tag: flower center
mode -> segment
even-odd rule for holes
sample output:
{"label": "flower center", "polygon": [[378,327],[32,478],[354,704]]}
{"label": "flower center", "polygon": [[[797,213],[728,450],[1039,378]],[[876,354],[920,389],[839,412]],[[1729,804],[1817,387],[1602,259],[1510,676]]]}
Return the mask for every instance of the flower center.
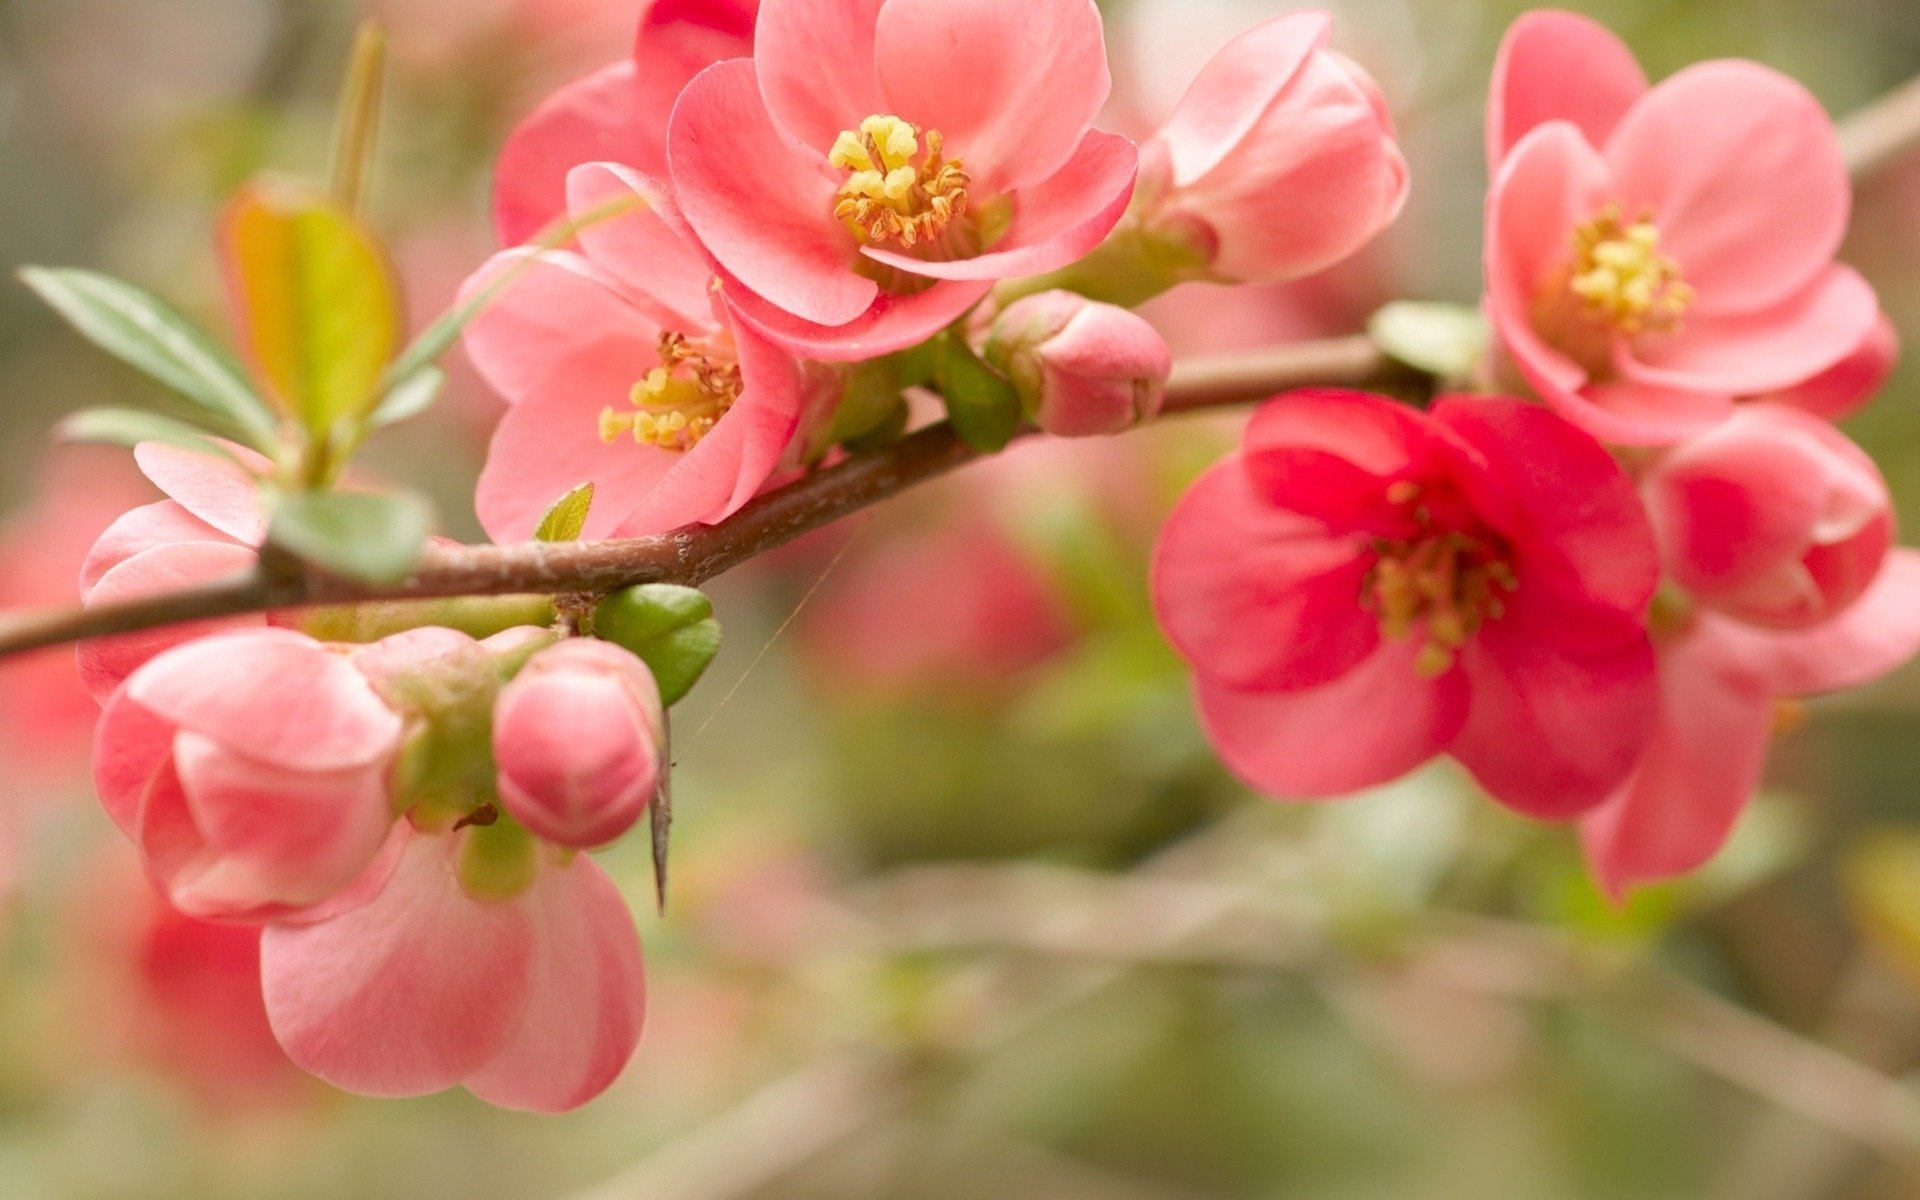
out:
{"label": "flower center", "polygon": [[942,135],[936,130],[921,130],[895,116],[876,114],[863,119],[857,131],[841,131],[829,154],[831,166],[849,173],[838,190],[834,215],[870,243],[907,248],[937,240],[967,207],[970,178],[960,161],[944,159]]}
{"label": "flower center", "polygon": [[[1362,604],[1377,615],[1384,635],[1395,640],[1423,632],[1423,642],[1415,667],[1424,678],[1436,678],[1452,668],[1460,648],[1486,623],[1505,614],[1505,597],[1517,590],[1518,580],[1497,546],[1465,532],[1424,533],[1407,540],[1380,539],[1374,544],[1378,558],[1363,586]],[[1387,495],[1397,503],[1411,503],[1419,497],[1419,486],[1404,481],[1394,485]]]}
{"label": "flower center", "polygon": [[1677,329],[1695,297],[1695,290],[1684,282],[1679,264],[1670,256],[1660,252],[1658,227],[1647,217],[1628,225],[1618,205],[1610,205],[1574,230],[1575,258],[1568,287],[1589,315],[1622,334],[1633,337],[1644,332],[1671,332]]}
{"label": "flower center", "polygon": [[710,343],[695,343],[679,332],[662,332],[658,350],[660,363],[634,385],[628,399],[634,411],[624,412],[608,406],[599,415],[599,435],[607,445],[626,435],[637,443],[682,452],[697,444],[732,406],[742,390],[741,371],[733,353]]}

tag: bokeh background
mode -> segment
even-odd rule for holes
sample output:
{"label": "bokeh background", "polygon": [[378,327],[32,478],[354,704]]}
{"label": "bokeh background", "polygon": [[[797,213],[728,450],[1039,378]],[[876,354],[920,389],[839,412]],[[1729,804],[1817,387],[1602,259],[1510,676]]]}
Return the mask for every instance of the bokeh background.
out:
{"label": "bokeh background", "polygon": [[[561,1119],[495,1112],[459,1093],[402,1103],[346,1097],[293,1071],[265,1033],[251,935],[162,912],[86,791],[87,704],[58,651],[0,672],[0,1198],[80,1200],[252,1197],[504,1200],[1020,1200],[1875,1199],[1920,1195],[1920,955],[1920,670],[1784,718],[1766,795],[1706,873],[1613,909],[1587,883],[1570,834],[1505,817],[1445,766],[1344,804],[1284,808],[1253,798],[1217,767],[1195,727],[1180,666],[1154,630],[1143,590],[1146,549],[1166,505],[1233,436],[1232,418],[1173,423],[1095,445],[1034,445],[754,563],[715,587],[729,642],[704,686],[676,714],[676,879],[671,913],[656,917],[640,847],[609,855],[640,916],[652,984],[650,1028],[634,1066],[606,1098]],[[424,324],[491,249],[483,199],[493,149],[547,88],[623,54],[641,0],[0,0],[0,266],[72,263],[122,273],[220,322],[209,231],[223,195],[260,168],[318,172],[352,26],[367,14],[388,22],[395,56],[374,207]],[[1520,5],[1465,0],[1338,2],[1339,45],[1373,71],[1393,101],[1417,182],[1408,215],[1376,249],[1327,277],[1272,290],[1182,289],[1153,308],[1181,354],[1355,330],[1386,299],[1475,299],[1483,174],[1479,116],[1496,40]],[[120,454],[50,448],[54,420],[146,386],[88,351],[9,280],[0,290],[0,604],[65,602],[91,535],[148,493]],[[1920,23],[1911,0],[1614,0],[1575,4],[1623,34],[1657,77],[1701,57],[1752,56],[1805,80],[1838,115],[1920,71]],[[1266,0],[1127,0],[1109,5],[1118,129],[1147,131],[1214,47],[1279,6]],[[374,447],[375,467],[434,494],[449,533],[474,537],[469,492],[498,404],[462,373],[436,412]],[[1920,344],[1920,161],[1861,194],[1849,257],[1872,278],[1910,343]],[[1920,368],[1908,368],[1851,428],[1885,467],[1910,528],[1920,528]]]}

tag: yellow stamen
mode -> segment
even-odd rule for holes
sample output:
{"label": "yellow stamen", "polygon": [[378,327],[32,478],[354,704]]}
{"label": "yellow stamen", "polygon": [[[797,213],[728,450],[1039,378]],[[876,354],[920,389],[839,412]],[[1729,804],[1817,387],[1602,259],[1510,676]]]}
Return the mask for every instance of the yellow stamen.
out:
{"label": "yellow stamen", "polygon": [[1618,205],[1610,205],[1574,231],[1574,261],[1567,287],[1591,317],[1627,336],[1677,330],[1695,297],[1695,290],[1684,282],[1678,262],[1660,251],[1658,229],[1649,218],[1627,224]]}
{"label": "yellow stamen", "polygon": [[939,238],[953,220],[965,211],[970,178],[960,161],[943,158],[943,138],[937,130],[921,131],[896,116],[875,115],[865,118],[857,131],[840,131],[829,153],[830,166],[849,173],[838,191],[834,214],[866,241],[909,249]]}
{"label": "yellow stamen", "polygon": [[695,344],[678,332],[662,332],[659,343],[660,363],[633,386],[628,399],[635,411],[627,414],[608,407],[599,414],[599,437],[608,445],[629,434],[636,443],[676,451],[689,450],[710,432],[737,399],[742,386],[740,369],[729,350],[709,344]]}
{"label": "yellow stamen", "polygon": [[[1366,581],[1362,603],[1377,615],[1384,635],[1394,640],[1421,632],[1423,643],[1416,659],[1416,670],[1425,678],[1435,678],[1452,668],[1461,647],[1488,622],[1505,614],[1505,597],[1515,591],[1519,583],[1511,569],[1489,545],[1466,533],[1452,532],[1421,537],[1411,541],[1382,540],[1375,545],[1379,558]],[[1418,487],[1395,487],[1399,504],[1417,497]]]}

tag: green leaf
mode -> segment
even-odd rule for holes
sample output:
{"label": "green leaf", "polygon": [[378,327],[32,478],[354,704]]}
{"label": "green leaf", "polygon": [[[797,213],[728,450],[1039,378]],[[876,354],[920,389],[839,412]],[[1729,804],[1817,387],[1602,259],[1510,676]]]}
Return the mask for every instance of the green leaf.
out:
{"label": "green leaf", "polygon": [[659,687],[663,704],[671,706],[688,694],[717,654],[721,641],[721,628],[712,615],[712,601],[697,589],[665,584],[649,584],[626,589],[605,600],[595,612],[593,628],[595,635],[628,649],[647,663]]}
{"label": "green leaf", "polygon": [[375,583],[392,583],[404,578],[417,567],[430,526],[430,516],[424,502],[410,495],[319,491],[305,491],[285,496],[276,508],[268,539],[302,560],[336,574]]}
{"label": "green leaf", "polygon": [[227,449],[199,429],[183,421],[147,411],[118,408],[97,408],[80,411],[66,418],[55,428],[54,435],[60,441],[105,444],[134,447],[146,442],[160,442],[199,452],[232,458]]}
{"label": "green leaf", "polygon": [[217,432],[236,438],[266,453],[273,454],[277,438],[274,418],[251,387],[241,363],[214,337],[159,298],[127,282],[87,270],[28,267],[21,272],[21,279],[78,331],[96,345],[185,398],[211,418]]}
{"label": "green leaf", "polygon": [[961,439],[976,450],[990,453],[1005,448],[1019,428],[1023,417],[1019,395],[1013,384],[981,360],[962,340],[950,334],[945,336],[935,372],[935,385],[945,403],[948,415]]}
{"label": "green leaf", "polygon": [[1490,332],[1482,312],[1472,307],[1436,302],[1402,301],[1383,306],[1369,321],[1368,332],[1378,346],[1391,357],[1445,381],[1468,378],[1487,350]]}
{"label": "green leaf", "polygon": [[588,482],[576,487],[554,503],[541,519],[533,535],[534,540],[545,542],[565,542],[577,540],[581,536],[595,493],[595,484]]}
{"label": "green leaf", "polygon": [[360,421],[375,407],[400,338],[400,317],[395,285],[378,244],[352,215],[321,193],[287,183],[263,180],[247,187],[227,210],[222,243],[255,361],[271,393],[319,437],[331,437],[339,423]]}
{"label": "green leaf", "polygon": [[444,370],[431,363],[419,368],[411,375],[401,379],[388,391],[366,423],[371,428],[382,428],[408,420],[426,411],[437,399],[448,379]]}

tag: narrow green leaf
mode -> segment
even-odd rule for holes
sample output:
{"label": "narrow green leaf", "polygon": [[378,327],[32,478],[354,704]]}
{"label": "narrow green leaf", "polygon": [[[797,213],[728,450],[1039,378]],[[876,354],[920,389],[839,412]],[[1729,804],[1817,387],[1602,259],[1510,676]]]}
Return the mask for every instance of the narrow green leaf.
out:
{"label": "narrow green leaf", "polygon": [[711,600],[695,588],[653,583],[626,589],[605,600],[596,611],[593,624],[595,635],[628,649],[647,663],[655,678],[664,704],[671,706],[689,693],[715,657],[721,644],[721,625],[713,618]]}
{"label": "narrow green leaf", "polygon": [[88,270],[29,267],[20,272],[25,283],[91,342],[195,404],[219,425],[219,431],[271,455],[276,447],[275,419],[254,391],[240,362],[215,338],[158,297],[124,281]]}
{"label": "narrow green leaf", "polygon": [[320,193],[288,183],[261,181],[248,186],[228,208],[223,233],[223,246],[256,365],[271,393],[318,437],[331,437],[339,423],[363,419],[374,407],[400,338],[400,317],[395,285],[378,244],[351,214]]}
{"label": "narrow green leaf", "polygon": [[534,540],[545,542],[564,542],[577,540],[581,536],[595,493],[595,484],[588,482],[580,485],[555,502],[542,518],[534,534]]}
{"label": "narrow green leaf", "polygon": [[226,448],[199,429],[183,421],[148,411],[117,408],[95,408],[78,412],[64,419],[54,430],[55,439],[68,442],[95,443],[134,447],[146,442],[161,442],[200,452],[231,458]]}
{"label": "narrow green leaf", "polygon": [[430,527],[430,516],[422,500],[409,495],[316,491],[287,495],[276,508],[268,539],[304,561],[336,574],[376,583],[391,583],[403,578],[417,567]]}
{"label": "narrow green leaf", "polygon": [[364,207],[378,135],[382,95],[384,90],[387,41],[379,21],[370,18],[359,26],[348,67],[337,117],[332,168],[331,193],[336,203],[349,213],[358,214]]}
{"label": "narrow green leaf", "polygon": [[1382,307],[1369,321],[1368,332],[1378,346],[1391,357],[1443,380],[1463,379],[1470,375],[1486,351],[1490,333],[1484,316],[1476,308],[1439,302],[1401,301]]}
{"label": "narrow green leaf", "polygon": [[367,422],[368,428],[384,428],[410,419],[426,411],[437,400],[447,381],[446,372],[437,366],[428,363],[409,376],[398,381],[386,394]]}

